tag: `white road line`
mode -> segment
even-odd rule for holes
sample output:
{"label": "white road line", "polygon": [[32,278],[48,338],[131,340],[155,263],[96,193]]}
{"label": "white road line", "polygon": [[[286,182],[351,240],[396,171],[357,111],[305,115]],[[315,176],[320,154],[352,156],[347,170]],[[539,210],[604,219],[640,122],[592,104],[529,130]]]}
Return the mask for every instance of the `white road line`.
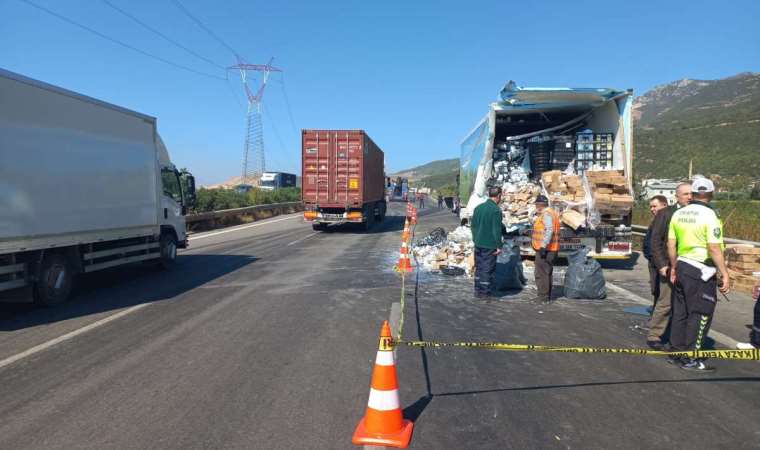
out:
{"label": "white road line", "polygon": [[151,304],[149,303],[143,303],[131,307],[97,321],[85,326],[33,347],[25,351],[4,359],[0,363],[0,369],[32,355],[43,351],[60,343],[68,340],[132,313]]}
{"label": "white road line", "polygon": [[298,239],[294,241],[287,244],[285,245],[287,246],[291,246],[295,244],[306,240],[317,235],[317,234],[321,234],[318,232],[317,233],[313,233],[306,236]]}
{"label": "white road line", "polygon": [[[630,300],[643,305],[651,305],[652,301],[643,298],[625,289],[610,282],[607,282],[607,287],[622,295]],[[711,328],[709,331],[708,336],[730,348],[736,348],[738,341],[723,333]]]}
{"label": "white road line", "polygon": [[242,230],[250,228],[257,227],[292,219],[302,217],[302,214],[296,214],[291,216],[275,220],[265,221],[267,222],[258,222],[253,224],[235,227],[230,229],[198,235],[189,236],[188,239],[191,240],[201,239],[214,236],[223,234]]}

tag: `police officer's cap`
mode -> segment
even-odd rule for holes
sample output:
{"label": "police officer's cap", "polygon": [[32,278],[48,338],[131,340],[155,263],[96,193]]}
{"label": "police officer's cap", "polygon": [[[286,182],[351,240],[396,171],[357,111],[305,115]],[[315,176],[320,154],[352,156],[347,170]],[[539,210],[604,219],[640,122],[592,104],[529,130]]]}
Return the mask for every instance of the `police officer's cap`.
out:
{"label": "police officer's cap", "polygon": [[710,193],[714,192],[715,188],[713,183],[710,179],[704,178],[696,178],[692,183],[691,187],[692,193]]}
{"label": "police officer's cap", "polygon": [[547,204],[547,206],[549,202],[547,197],[543,195],[538,195],[536,198],[534,203],[539,204]]}

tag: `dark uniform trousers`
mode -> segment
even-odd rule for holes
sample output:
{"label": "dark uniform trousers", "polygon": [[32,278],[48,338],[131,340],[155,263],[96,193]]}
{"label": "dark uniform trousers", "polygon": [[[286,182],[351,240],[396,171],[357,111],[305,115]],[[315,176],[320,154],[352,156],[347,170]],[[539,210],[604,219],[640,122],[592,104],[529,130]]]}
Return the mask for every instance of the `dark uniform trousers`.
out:
{"label": "dark uniform trousers", "polygon": [[539,298],[551,299],[553,270],[553,265],[558,255],[558,252],[547,252],[545,258],[541,257],[540,253],[537,250],[535,258],[535,280]]}
{"label": "dark uniform trousers", "polygon": [[670,341],[674,351],[683,351],[701,349],[710,327],[717,300],[717,277],[713,276],[706,282],[701,279],[701,270],[679,260],[676,271],[677,277],[673,299],[671,331]]}
{"label": "dark uniform trousers", "polygon": [[487,296],[491,294],[491,285],[496,265],[497,257],[496,250],[479,247],[476,247],[474,252],[475,260],[475,296]]}
{"label": "dark uniform trousers", "polygon": [[755,304],[754,311],[754,318],[752,328],[750,334],[750,342],[755,346],[760,348],[760,299],[758,299]]}

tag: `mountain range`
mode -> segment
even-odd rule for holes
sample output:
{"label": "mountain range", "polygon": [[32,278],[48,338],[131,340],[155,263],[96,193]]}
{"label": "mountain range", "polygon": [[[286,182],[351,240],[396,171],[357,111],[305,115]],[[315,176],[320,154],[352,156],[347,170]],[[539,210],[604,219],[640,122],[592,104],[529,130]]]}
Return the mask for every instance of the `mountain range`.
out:
{"label": "mountain range", "polygon": [[637,98],[634,104],[635,138],[634,171],[636,178],[682,178],[688,175],[689,160],[693,160],[693,172],[707,175],[716,174],[724,178],[741,176],[760,179],[760,160],[757,156],[760,149],[760,73],[741,73],[731,77],[717,80],[697,80],[685,79],[658,86]]}

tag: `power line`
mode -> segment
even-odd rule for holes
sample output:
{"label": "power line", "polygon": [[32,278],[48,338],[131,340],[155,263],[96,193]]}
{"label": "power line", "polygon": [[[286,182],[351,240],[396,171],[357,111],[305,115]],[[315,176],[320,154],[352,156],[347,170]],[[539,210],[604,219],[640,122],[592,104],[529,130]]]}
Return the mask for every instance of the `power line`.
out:
{"label": "power line", "polygon": [[241,110],[245,110],[245,108],[241,102],[240,101],[237,94],[236,95],[229,81],[228,77],[226,81],[226,87],[227,85],[229,91],[233,97],[240,108]]}
{"label": "power line", "polygon": [[101,38],[109,41],[153,59],[160,61],[166,64],[198,75],[220,80],[225,81],[226,79],[222,77],[202,72],[180,64],[175,63],[162,57],[155,55],[138,48],[119,40],[106,35],[91,28],[35,3],[29,0],[18,0],[24,3],[47,13],[61,20],[91,33],[96,35]]}
{"label": "power line", "polygon": [[169,37],[142,21],[133,15],[115,5],[108,0],[101,0],[107,5],[138,24],[149,31],[159,36],[168,42],[194,56],[214,66],[223,70],[227,70],[223,66],[201,55]]}
{"label": "power line", "polygon": [[[279,143],[280,148],[281,152],[287,157],[284,143],[280,136],[274,121],[269,113],[268,108],[264,108],[262,103],[262,109],[264,113],[269,121],[276,137]],[[271,158],[282,167],[280,169],[281,171],[284,166],[279,158],[278,158]]]}
{"label": "power line", "polygon": [[298,130],[295,123],[288,98],[285,87],[284,74],[281,75],[281,79],[282,77],[281,86],[286,106],[287,111],[290,121],[291,125],[294,131],[298,136]]}
{"label": "power line", "polygon": [[238,53],[229,45],[219,37],[210,29],[207,27],[196,17],[178,0],[172,0],[178,8],[208,34],[223,46],[233,53],[233,55],[238,59]]}

